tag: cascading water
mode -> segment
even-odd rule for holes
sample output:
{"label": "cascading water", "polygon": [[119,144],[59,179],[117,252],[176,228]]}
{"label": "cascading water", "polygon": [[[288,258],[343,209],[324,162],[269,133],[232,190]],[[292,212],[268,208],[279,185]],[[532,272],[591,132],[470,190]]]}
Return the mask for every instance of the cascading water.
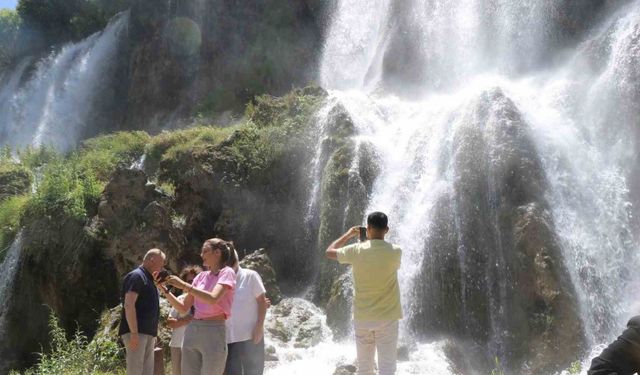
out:
{"label": "cascading water", "polygon": [[[440,374],[454,373],[444,353],[446,345],[469,345],[484,358],[496,358],[514,373],[555,373],[561,365],[582,359],[584,373],[590,356],[620,332],[628,317],[634,314],[640,285],[636,270],[640,264],[634,206],[629,188],[637,173],[637,120],[640,115],[640,75],[636,67],[640,54],[640,2],[562,2],[554,1],[414,0],[403,2],[338,0],[325,44],[320,76],[331,97],[325,113],[338,104],[345,108],[356,129],[355,144],[373,146],[376,162],[381,169],[371,191],[367,211],[382,210],[391,218],[390,240],[401,245],[404,251],[400,275],[404,310],[403,341],[418,341],[408,360],[399,364],[399,373]],[[545,333],[554,350],[535,353],[546,358],[533,358],[525,348],[541,340],[535,329]],[[545,306],[530,306],[531,283],[538,284],[535,299]],[[539,240],[541,252],[533,255],[521,249]],[[313,353],[329,362],[336,360],[328,348]],[[487,366],[474,368],[473,360],[463,373],[486,372]],[[545,224],[522,238],[531,222]],[[575,326],[561,326],[573,320]],[[539,228],[550,229],[544,236]]]}
{"label": "cascading water", "polygon": [[12,296],[13,281],[14,282],[16,273],[18,270],[22,240],[21,234],[18,234],[12,244],[6,250],[3,261],[0,265],[0,285],[3,285],[0,289],[0,340],[4,341],[6,330],[5,326],[6,320],[6,310],[9,305],[10,299]]}
{"label": "cascading water", "polygon": [[29,61],[21,62],[12,72],[7,72],[0,88],[0,145],[10,145],[13,147],[50,145],[65,151],[72,148],[80,138],[84,136],[83,132],[89,128],[96,102],[105,91],[109,90],[110,84],[108,80],[112,78],[119,36],[128,23],[128,12],[115,17],[105,30],[97,33],[80,42],[67,45],[38,62],[33,69],[27,69]]}

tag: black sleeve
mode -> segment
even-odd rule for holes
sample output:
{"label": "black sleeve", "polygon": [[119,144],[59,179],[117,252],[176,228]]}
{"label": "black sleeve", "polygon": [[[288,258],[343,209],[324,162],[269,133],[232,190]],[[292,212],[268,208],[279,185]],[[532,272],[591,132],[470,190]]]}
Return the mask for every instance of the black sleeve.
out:
{"label": "black sleeve", "polygon": [[139,294],[143,291],[144,287],[144,282],[142,278],[139,274],[135,273],[130,273],[125,279],[123,285],[123,295],[129,292],[134,292]]}

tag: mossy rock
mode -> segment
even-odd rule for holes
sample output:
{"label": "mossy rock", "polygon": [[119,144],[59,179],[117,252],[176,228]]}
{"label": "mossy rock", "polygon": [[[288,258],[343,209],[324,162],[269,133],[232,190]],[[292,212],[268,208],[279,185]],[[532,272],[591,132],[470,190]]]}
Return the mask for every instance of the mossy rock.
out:
{"label": "mossy rock", "polygon": [[346,270],[343,274],[334,281],[331,290],[331,294],[326,306],[326,318],[327,324],[332,330],[334,337],[338,339],[347,337],[351,332],[352,313],[353,293],[353,280],[350,270]]}
{"label": "mossy rock", "polygon": [[[100,317],[97,329],[93,339],[95,340],[102,339],[123,344],[120,336],[118,335],[119,327],[122,317],[122,312],[123,308],[121,304],[110,309],[103,311]],[[166,324],[171,308],[169,304],[164,298],[160,298],[159,302],[160,306],[160,318],[158,328],[158,335],[156,339],[156,345],[164,348],[165,356],[170,353],[170,349],[169,344],[171,340],[172,331]]]}

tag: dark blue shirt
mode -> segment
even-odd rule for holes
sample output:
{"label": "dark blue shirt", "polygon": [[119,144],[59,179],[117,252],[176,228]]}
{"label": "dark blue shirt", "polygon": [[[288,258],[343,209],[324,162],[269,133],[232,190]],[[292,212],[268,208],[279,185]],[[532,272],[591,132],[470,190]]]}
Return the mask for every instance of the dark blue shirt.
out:
{"label": "dark blue shirt", "polygon": [[153,282],[152,275],[141,266],[126,275],[124,279],[121,294],[121,300],[123,305],[123,309],[119,329],[119,335],[129,333],[130,329],[126,319],[124,308],[124,299],[127,292],[136,292],[138,296],[135,304],[138,328],[138,333],[150,335],[155,337],[157,334],[159,318],[159,298],[157,289]]}

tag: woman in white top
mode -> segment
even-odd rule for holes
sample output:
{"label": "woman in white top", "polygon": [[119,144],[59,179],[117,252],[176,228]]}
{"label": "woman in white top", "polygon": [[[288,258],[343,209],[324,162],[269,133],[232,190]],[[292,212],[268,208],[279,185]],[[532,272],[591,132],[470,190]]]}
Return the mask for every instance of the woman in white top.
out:
{"label": "woman in white top", "polygon": [[[172,335],[170,343],[172,370],[172,375],[181,375],[181,353],[184,334],[186,327],[193,317],[191,311],[185,314],[181,314],[173,307],[167,320],[167,324],[172,330]],[[196,275],[198,275],[202,270],[202,268],[198,266],[186,266],[181,272],[179,276],[182,280],[190,284],[192,283]],[[177,297],[179,300],[183,301],[187,294],[185,293]]]}
{"label": "woman in white top", "polygon": [[[225,375],[262,375],[264,368],[264,321],[268,305],[268,301],[265,296],[265,289],[261,278],[258,273],[252,270],[240,268],[237,260],[232,267],[236,273],[236,289],[232,309],[231,318],[226,321],[226,335],[228,346],[228,352],[225,370]],[[237,253],[235,259],[238,259]]]}

